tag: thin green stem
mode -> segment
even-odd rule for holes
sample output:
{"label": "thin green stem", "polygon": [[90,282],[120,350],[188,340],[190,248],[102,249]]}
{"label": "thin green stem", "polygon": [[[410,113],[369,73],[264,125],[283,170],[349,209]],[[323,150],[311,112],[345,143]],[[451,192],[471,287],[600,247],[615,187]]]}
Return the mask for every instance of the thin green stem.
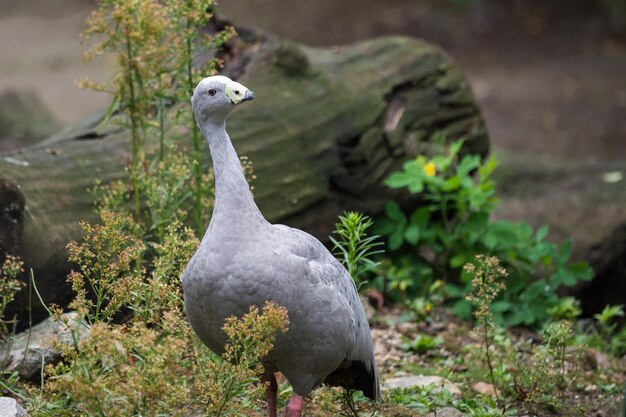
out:
{"label": "thin green stem", "polygon": [[485,356],[489,371],[490,379],[493,386],[496,403],[498,406],[503,408],[505,412],[505,408],[500,399],[493,367],[491,355],[490,351],[491,341],[488,319],[485,317],[483,321],[484,342]]}
{"label": "thin green stem", "polygon": [[160,96],[157,103],[158,110],[159,130],[159,161],[162,162],[164,158],[164,152],[165,130],[165,114],[163,100]]}
{"label": "thin green stem", "polygon": [[134,216],[137,222],[140,217],[140,200],[139,177],[139,150],[140,142],[137,119],[137,115],[135,90],[132,67],[133,53],[132,45],[129,33],[126,32],[125,40],[126,52],[126,82],[128,86],[130,95],[128,104],[129,108],[131,123],[132,150],[131,171],[131,180],[133,188],[133,194]]}
{"label": "thin green stem", "polygon": [[450,233],[450,225],[448,217],[448,199],[444,197],[441,201],[440,206],[440,211],[442,218],[442,222],[446,231]]}
{"label": "thin green stem", "polygon": [[131,66],[134,76],[133,78],[137,85],[136,89],[135,108],[135,117],[141,132],[138,138],[138,160],[139,168],[143,168],[145,173],[148,173],[148,169],[145,156],[145,145],[144,140],[146,136],[147,129],[146,122],[146,117],[144,117],[145,108],[144,107],[146,94],[144,88],[143,77],[136,64]]}
{"label": "thin green stem", "polygon": [[565,343],[563,343],[559,348],[560,353],[561,371],[561,378],[559,385],[560,397],[562,401],[564,399],[565,389],[567,385],[566,382],[566,374],[565,351]]}
{"label": "thin green stem", "polygon": [[235,380],[235,378],[233,375],[229,375],[229,381],[220,405],[217,411],[216,412],[216,417],[220,417],[223,410],[226,405],[230,400],[232,396],[231,394]]}
{"label": "thin green stem", "polygon": [[[202,177],[202,169],[201,136],[198,128],[196,124],[192,122],[192,144],[193,148],[192,157],[192,171],[194,179],[194,192],[195,198],[193,210],[193,215],[196,226],[196,233],[201,234],[204,227],[202,221],[202,189],[201,185]],[[186,54],[185,58],[187,85],[187,91],[193,91],[194,86],[193,67],[193,62],[192,22],[187,18],[185,35],[186,49]]]}

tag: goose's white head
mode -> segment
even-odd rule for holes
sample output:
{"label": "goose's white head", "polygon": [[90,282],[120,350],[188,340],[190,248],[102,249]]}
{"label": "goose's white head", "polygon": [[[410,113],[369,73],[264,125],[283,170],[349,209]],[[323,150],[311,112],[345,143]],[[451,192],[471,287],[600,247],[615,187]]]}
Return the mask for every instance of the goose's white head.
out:
{"label": "goose's white head", "polygon": [[225,119],[235,106],[242,102],[249,101],[255,98],[255,94],[246,87],[239,83],[231,80],[227,77],[218,75],[205,78],[201,80],[195,89],[191,100],[194,113],[198,122],[208,119]]}

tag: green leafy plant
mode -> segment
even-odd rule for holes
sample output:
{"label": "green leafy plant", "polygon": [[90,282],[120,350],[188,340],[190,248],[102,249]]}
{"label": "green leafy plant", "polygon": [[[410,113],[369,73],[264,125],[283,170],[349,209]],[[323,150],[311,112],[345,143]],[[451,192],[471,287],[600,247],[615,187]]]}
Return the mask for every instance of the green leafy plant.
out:
{"label": "green leafy plant", "polygon": [[400,346],[406,350],[410,350],[420,354],[423,354],[435,349],[440,346],[443,342],[443,338],[439,337],[440,336],[435,337],[421,334],[417,334],[413,340],[407,338],[403,336],[402,339],[403,343]]}
{"label": "green leafy plant", "polygon": [[[376,255],[384,252],[378,235],[368,235],[368,230],[374,222],[369,217],[357,212],[348,211],[340,215],[335,225],[334,236],[329,236],[332,243],[335,254],[340,260],[358,287],[365,282],[362,276],[378,267],[379,262],[372,260]],[[342,405],[339,414],[348,417],[358,416],[358,406],[354,399],[354,391],[343,390],[338,399]]]}
{"label": "green leafy plant", "polygon": [[357,284],[361,282],[362,275],[378,266],[378,262],[374,261],[371,257],[384,252],[380,247],[384,244],[378,240],[378,235],[368,235],[368,229],[372,226],[373,222],[369,217],[357,212],[346,212],[340,216],[335,226],[335,233],[337,237],[329,236],[334,246],[334,253],[339,257],[351,276]]}
{"label": "green leafy plant", "polygon": [[549,230],[546,225],[534,232],[531,226],[525,222],[490,221],[490,216],[497,206],[494,181],[490,177],[498,162],[493,155],[484,161],[477,155],[461,155],[462,141],[456,141],[448,147],[445,153],[431,157],[420,156],[405,163],[402,170],[391,175],[385,182],[390,187],[407,189],[410,193],[423,195],[423,202],[419,208],[408,214],[394,201],[386,204],[386,217],[377,222],[376,232],[387,237],[390,253],[396,265],[410,265],[408,290],[411,298],[424,294],[424,289],[437,279],[446,281],[445,293],[451,300],[454,311],[463,318],[470,318],[472,306],[464,299],[470,288],[470,276],[463,273],[462,266],[473,259],[476,254],[483,253],[497,256],[510,274],[507,287],[492,307],[497,321],[510,326],[520,325],[537,326],[548,320],[548,309],[558,304],[557,290],[563,286],[571,286],[582,280],[590,279],[593,273],[587,263],[570,263],[571,241],[565,241],[560,247],[545,240]]}
{"label": "green leafy plant", "polygon": [[624,305],[608,305],[604,307],[601,313],[596,314],[593,316],[596,320],[600,328],[603,335],[607,339],[609,339],[611,334],[614,332],[617,326],[616,319],[624,317]]}
{"label": "green leafy plant", "polygon": [[619,320],[623,318],[625,314],[623,305],[607,305],[601,312],[593,315],[597,325],[589,330],[587,334],[587,342],[591,345],[617,356],[623,355],[626,351],[626,327],[622,325],[620,329]]}
{"label": "green leafy plant", "polygon": [[454,401],[453,395],[445,388],[431,384],[426,386],[418,386],[409,388],[395,389],[390,392],[390,403],[398,405],[402,405],[410,409],[415,410],[421,414],[430,412],[434,412],[439,408],[453,405]]}
{"label": "green leafy plant", "polygon": [[195,395],[201,395],[193,387],[190,373],[194,361],[187,356],[188,342],[177,334],[165,333],[148,326],[140,321],[134,321],[125,325],[112,325],[104,323],[96,323],[91,327],[89,336],[74,345],[60,346],[65,361],[49,369],[51,379],[45,386],[46,393],[52,398],[60,396],[65,398],[66,415],[118,416],[137,415],[151,415],[168,410],[175,415],[185,415],[174,410],[187,407]]}
{"label": "green leafy plant", "polygon": [[490,397],[483,397],[480,401],[474,400],[462,400],[457,402],[456,405],[459,411],[461,411],[470,417],[499,417],[518,416],[518,411],[512,408],[504,411],[498,407]]}
{"label": "green leafy plant", "polygon": [[435,280],[428,288],[424,296],[418,296],[407,302],[407,306],[414,312],[417,320],[429,322],[432,320],[431,315],[434,309],[442,305],[444,301],[443,289],[445,288],[445,283],[440,280]]}
{"label": "green leafy plant", "polygon": [[547,312],[549,316],[551,321],[568,320],[574,320],[578,318],[582,313],[579,300],[573,297],[561,297],[555,305],[549,308]]}
{"label": "green leafy plant", "polygon": [[[152,253],[152,244],[162,241],[166,231],[173,219],[185,223],[189,216],[189,211],[193,209],[190,204],[193,191],[189,186],[189,179],[192,175],[190,163],[187,155],[177,151],[174,145],[169,145],[163,159],[153,159],[149,173],[142,172],[139,176],[140,182],[139,186],[143,209],[137,221],[143,240],[150,244],[148,248],[148,254]],[[92,190],[97,206],[98,211],[108,211],[118,213],[133,214],[128,203],[133,191],[132,183],[124,180],[120,180],[104,185],[97,182]],[[203,177],[204,213],[206,217],[210,214],[213,200],[213,189],[212,172],[208,171]],[[204,217],[203,222],[209,221]]]}
{"label": "green leafy plant", "polygon": [[[519,363],[513,375],[513,383],[514,393],[517,399],[524,401],[528,409],[538,413],[547,409],[564,410],[569,409],[565,395],[566,389],[576,373],[576,369],[572,369],[566,359],[567,347],[573,338],[573,330],[570,322],[566,321],[549,322],[542,331],[543,342],[530,350],[531,354],[525,361],[521,360],[521,352],[516,352]],[[532,366],[524,366],[525,363]]]}

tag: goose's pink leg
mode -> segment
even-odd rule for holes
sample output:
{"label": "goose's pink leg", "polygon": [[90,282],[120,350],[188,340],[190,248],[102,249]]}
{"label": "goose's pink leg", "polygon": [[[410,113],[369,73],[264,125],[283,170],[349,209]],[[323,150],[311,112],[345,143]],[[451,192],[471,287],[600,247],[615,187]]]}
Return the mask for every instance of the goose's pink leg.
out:
{"label": "goose's pink leg", "polygon": [[288,403],[287,408],[287,412],[286,417],[301,417],[303,409],[304,409],[305,401],[304,397],[298,395],[294,393]]}
{"label": "goose's pink leg", "polygon": [[278,387],[276,379],[274,373],[268,373],[262,375],[260,379],[262,383],[268,383],[265,388],[266,402],[267,402],[268,412],[269,417],[277,417],[277,393]]}

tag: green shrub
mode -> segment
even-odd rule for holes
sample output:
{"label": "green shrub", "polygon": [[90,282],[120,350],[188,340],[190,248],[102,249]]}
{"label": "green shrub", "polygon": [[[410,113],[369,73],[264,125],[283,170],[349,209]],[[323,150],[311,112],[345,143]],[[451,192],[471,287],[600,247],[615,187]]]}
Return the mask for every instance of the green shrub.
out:
{"label": "green shrub", "polygon": [[626,326],[620,323],[625,315],[623,305],[606,305],[602,312],[592,315],[595,320],[595,324],[584,331],[584,332],[578,335],[579,342],[604,351],[618,357],[626,354]]}
{"label": "green shrub", "polygon": [[478,255],[474,263],[466,263],[464,270],[472,276],[470,293],[466,297],[475,306],[474,313],[477,324],[473,331],[478,346],[469,345],[466,349],[469,353],[467,362],[475,379],[481,381],[487,379],[494,387],[496,403],[504,415],[514,402],[523,405],[524,409],[534,414],[543,415],[547,410],[569,415],[581,415],[580,411],[569,403],[566,392],[574,387],[575,380],[582,374],[576,365],[580,363],[580,357],[572,357],[583,350],[568,348],[575,340],[571,322],[565,320],[553,321],[546,324],[541,333],[541,343],[533,343],[531,339],[513,340],[509,334],[495,323],[493,311],[494,301],[507,286],[509,277],[497,258]]}
{"label": "green shrub", "polygon": [[[84,54],[87,61],[105,54],[113,55],[120,69],[108,82],[98,83],[87,79],[82,81],[82,86],[110,93],[113,99],[109,112],[114,121],[129,129],[131,138],[131,160],[128,169],[130,180],[121,192],[128,197],[135,220],[140,218],[145,195],[146,179],[156,175],[165,156],[167,139],[182,139],[180,130],[190,129],[191,151],[187,151],[185,165],[190,172],[191,182],[185,177],[190,209],[197,233],[202,233],[206,224],[206,214],[204,203],[209,196],[203,177],[206,154],[202,148],[203,141],[194,119],[188,97],[202,77],[214,73],[218,63],[215,59],[198,58],[208,56],[234,35],[234,29],[228,28],[212,36],[202,32],[212,15],[213,0],[99,0],[98,7],[86,21],[88,25],[82,39],[92,47]],[[148,146],[150,137],[158,138],[158,149]],[[172,201],[174,209],[182,202]]]}
{"label": "green shrub", "polygon": [[[246,415],[242,410],[259,407],[256,402],[250,401],[263,386],[252,387],[257,383],[261,360],[272,347],[278,333],[286,331],[289,322],[285,308],[268,303],[261,313],[255,308],[240,319],[233,317],[227,319],[224,328],[228,341],[225,354],[220,358],[208,351],[197,338],[186,320],[179,278],[198,244],[193,232],[175,220],[164,230],[161,242],[153,244],[152,256],[141,259],[146,245],[136,236],[142,229],[130,217],[102,210],[99,226],[83,223],[84,241],[69,244],[71,258],[79,267],[69,278],[78,295],[71,305],[85,318],[90,331],[86,338],[75,334],[70,343],[55,342],[56,347],[62,352],[63,362],[46,369],[48,377],[42,384],[43,399],[34,394],[30,399],[32,415],[44,415],[54,408],[54,415],[122,416],[137,415],[189,415],[190,409],[217,416],[235,413]],[[60,308],[53,308],[55,318],[62,319]]]}
{"label": "green shrub", "polygon": [[357,212],[346,212],[340,216],[335,226],[335,234],[337,237],[330,236],[330,239],[334,246],[334,253],[340,260],[356,283],[360,285],[364,273],[371,271],[378,266],[378,263],[372,260],[372,257],[383,252],[380,248],[383,243],[378,240],[380,236],[374,235],[368,236],[368,229],[372,226],[373,222],[369,217]]}
{"label": "green shrub", "polygon": [[413,340],[410,339],[404,336],[401,337],[403,343],[401,345],[402,349],[413,351],[420,354],[423,354],[435,349],[440,346],[443,342],[443,338],[439,336],[435,337],[427,335],[421,334],[417,334]]}
{"label": "green shrub", "polygon": [[[493,155],[484,161],[477,155],[461,155],[462,141],[457,141],[448,147],[446,153],[429,158],[420,156],[405,163],[402,170],[391,175],[385,183],[392,188],[403,188],[414,194],[420,194],[424,197],[419,208],[410,213],[405,213],[398,204],[392,201],[386,204],[386,217],[377,222],[375,231],[386,236],[395,265],[410,265],[410,271],[403,276],[403,288],[409,299],[418,296],[437,279],[446,281],[445,292],[451,301],[453,310],[463,318],[471,318],[471,308],[465,297],[469,290],[471,277],[460,268],[467,262],[474,262],[475,254],[488,254],[498,257],[510,275],[506,289],[492,306],[497,321],[508,326],[521,325],[539,325],[549,317],[547,310],[558,304],[557,290],[563,286],[571,286],[582,280],[590,279],[593,273],[587,263],[570,263],[571,244],[569,240],[558,246],[545,240],[549,230],[546,225],[536,231],[526,222],[490,221],[490,216],[497,207],[494,182],[490,176],[498,163]],[[394,288],[394,278],[391,274],[389,287]],[[396,277],[404,275],[395,272]]]}

